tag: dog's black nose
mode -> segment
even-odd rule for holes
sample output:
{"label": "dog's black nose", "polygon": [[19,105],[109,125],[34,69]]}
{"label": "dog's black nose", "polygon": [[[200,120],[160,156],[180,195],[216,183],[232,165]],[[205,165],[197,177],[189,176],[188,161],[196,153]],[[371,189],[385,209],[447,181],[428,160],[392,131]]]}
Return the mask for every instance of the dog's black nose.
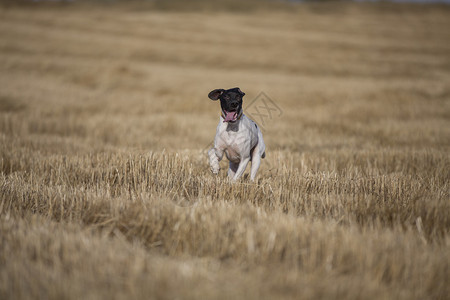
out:
{"label": "dog's black nose", "polygon": [[237,108],[238,106],[238,102],[234,102],[230,103],[231,108]]}

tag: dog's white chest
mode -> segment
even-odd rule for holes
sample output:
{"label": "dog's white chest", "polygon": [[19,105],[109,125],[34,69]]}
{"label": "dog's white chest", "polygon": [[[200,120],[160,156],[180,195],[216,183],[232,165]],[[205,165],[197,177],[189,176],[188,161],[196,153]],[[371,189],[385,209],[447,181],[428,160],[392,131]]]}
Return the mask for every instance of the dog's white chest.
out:
{"label": "dog's white chest", "polygon": [[238,132],[226,131],[222,131],[217,142],[217,147],[223,149],[228,160],[235,162],[239,162],[241,158],[241,154],[243,149],[243,143],[245,140],[244,136]]}

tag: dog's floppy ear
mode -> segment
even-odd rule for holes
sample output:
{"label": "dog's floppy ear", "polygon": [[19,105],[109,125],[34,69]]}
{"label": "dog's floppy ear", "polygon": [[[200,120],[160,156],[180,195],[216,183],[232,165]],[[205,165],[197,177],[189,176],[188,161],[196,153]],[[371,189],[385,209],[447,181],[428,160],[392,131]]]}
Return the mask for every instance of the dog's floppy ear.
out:
{"label": "dog's floppy ear", "polygon": [[244,97],[245,93],[241,91],[239,87],[236,87],[236,88],[242,97],[243,95]]}
{"label": "dog's floppy ear", "polygon": [[208,96],[210,99],[215,101],[219,99],[220,95],[226,90],[223,89],[216,89],[212,91],[208,94]]}

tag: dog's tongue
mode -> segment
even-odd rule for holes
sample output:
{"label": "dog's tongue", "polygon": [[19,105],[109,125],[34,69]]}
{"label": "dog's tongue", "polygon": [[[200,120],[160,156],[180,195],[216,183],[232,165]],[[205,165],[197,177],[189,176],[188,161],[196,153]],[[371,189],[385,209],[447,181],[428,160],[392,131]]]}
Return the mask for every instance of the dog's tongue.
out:
{"label": "dog's tongue", "polygon": [[224,122],[229,122],[234,120],[234,115],[235,117],[236,112],[229,112],[225,111],[226,115],[225,116]]}

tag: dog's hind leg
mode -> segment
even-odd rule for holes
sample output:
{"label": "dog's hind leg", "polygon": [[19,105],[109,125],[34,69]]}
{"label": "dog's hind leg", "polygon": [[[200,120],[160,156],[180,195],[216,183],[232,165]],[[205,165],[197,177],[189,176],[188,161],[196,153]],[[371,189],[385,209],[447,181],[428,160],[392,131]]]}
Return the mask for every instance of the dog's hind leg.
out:
{"label": "dog's hind leg", "polygon": [[239,163],[237,163],[229,162],[228,176],[230,179],[233,178],[239,166]]}
{"label": "dog's hind leg", "polygon": [[[261,155],[259,147],[259,144],[257,144],[254,149],[252,153],[252,159],[250,179],[252,181],[254,181],[257,172],[260,166],[261,160]],[[265,156],[265,152],[263,155]]]}
{"label": "dog's hind leg", "polygon": [[239,166],[233,178],[233,182],[234,181],[240,178],[243,174],[250,160],[250,156],[249,156],[245,158],[242,158],[239,164]]}

